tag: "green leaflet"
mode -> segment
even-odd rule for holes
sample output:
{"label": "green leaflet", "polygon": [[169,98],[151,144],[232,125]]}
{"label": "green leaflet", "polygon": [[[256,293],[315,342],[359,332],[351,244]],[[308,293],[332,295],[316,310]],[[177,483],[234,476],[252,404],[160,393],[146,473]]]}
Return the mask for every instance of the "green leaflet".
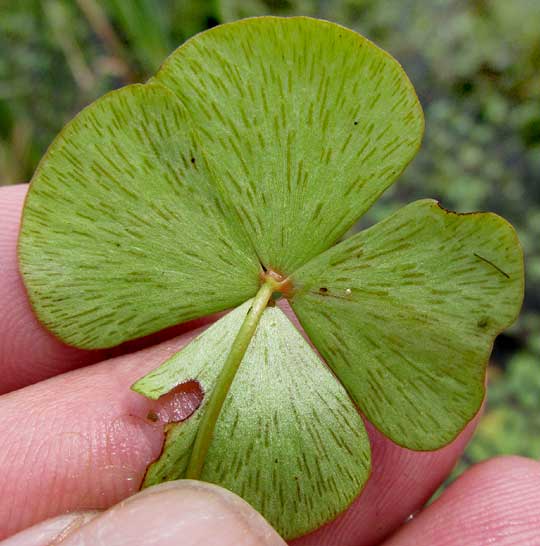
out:
{"label": "green leaflet", "polygon": [[250,245],[223,198],[216,191],[199,147],[194,141],[185,111],[171,92],[157,85],[133,85],[106,95],[81,112],[55,140],[34,176],[24,210],[19,247],[21,270],[34,310],[44,325],[66,342],[84,348],[105,347],[160,330],[168,326],[234,306],[253,296],[258,287],[260,266]]}
{"label": "green leaflet", "polygon": [[[285,538],[300,536],[330,520],[347,507],[359,493],[368,477],[370,465],[369,443],[361,418],[344,390],[279,308],[271,307],[265,310],[223,407],[206,460],[201,479],[217,483],[237,493],[262,513]],[[197,379],[205,392],[210,392],[250,304],[248,302],[224,317],[167,362],[134,385],[135,390],[152,398],[159,397],[184,380]],[[205,409],[206,396],[199,408],[187,421],[170,427],[162,457],[148,469],[144,487],[184,476],[198,424]]]}
{"label": "green leaflet", "polygon": [[313,260],[292,276],[295,290],[291,305],[311,339],[368,419],[397,444],[416,450],[434,450],[450,442],[476,413],[483,399],[485,369],[495,336],[515,320],[523,298],[523,257],[515,232],[507,222],[493,214],[456,214],[441,209],[435,201],[425,200],[410,204],[379,224],[346,240]]}
{"label": "green leaflet", "polygon": [[229,195],[263,265],[287,275],[331,245],[361,216],[396,178],[416,153],[423,133],[423,114],[412,85],[400,66],[392,57],[358,34],[335,24],[303,17],[286,18],[262,17],[219,26],[196,36],[177,49],[165,62],[154,79],[174,91],[196,121],[199,138],[223,192]]}

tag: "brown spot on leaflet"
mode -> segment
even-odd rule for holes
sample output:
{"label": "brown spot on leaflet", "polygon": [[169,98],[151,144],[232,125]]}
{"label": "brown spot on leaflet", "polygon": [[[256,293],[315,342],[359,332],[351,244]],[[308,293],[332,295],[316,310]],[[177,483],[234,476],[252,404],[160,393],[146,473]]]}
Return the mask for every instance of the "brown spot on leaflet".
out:
{"label": "brown spot on leaflet", "polygon": [[477,321],[477,325],[479,328],[483,328],[487,327],[489,320],[487,317],[483,317]]}

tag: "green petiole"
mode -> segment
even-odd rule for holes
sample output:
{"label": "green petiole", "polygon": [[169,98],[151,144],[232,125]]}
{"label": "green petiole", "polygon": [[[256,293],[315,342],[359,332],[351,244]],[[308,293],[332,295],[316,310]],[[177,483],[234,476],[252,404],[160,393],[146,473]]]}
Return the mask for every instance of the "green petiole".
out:
{"label": "green petiole", "polygon": [[230,352],[218,377],[214,388],[203,410],[204,412],[192,450],[185,477],[189,479],[199,479],[202,471],[207,453],[210,445],[217,420],[228,392],[262,315],[275,289],[275,281],[268,279],[260,287],[233,343]]}

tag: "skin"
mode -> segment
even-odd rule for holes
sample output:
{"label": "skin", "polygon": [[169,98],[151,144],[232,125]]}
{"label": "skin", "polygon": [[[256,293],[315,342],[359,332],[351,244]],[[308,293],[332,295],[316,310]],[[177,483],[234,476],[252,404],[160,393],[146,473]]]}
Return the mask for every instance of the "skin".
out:
{"label": "skin", "polygon": [[[204,322],[192,323],[110,351],[83,351],[65,346],[42,328],[33,316],[17,269],[16,240],[26,186],[0,187],[0,394],[0,492],[0,537],[2,546],[158,544],[284,545],[263,518],[238,497],[216,486],[188,480],[169,483],[137,493],[147,464],[158,456],[163,440],[163,423],[188,416],[198,404],[201,395],[194,383],[158,402],[151,402],[128,389],[132,382],[156,366],[198,334]],[[536,544],[540,522],[540,462],[515,457],[500,457],[475,466],[456,481],[434,504],[418,512],[451,470],[474,431],[478,417],[451,444],[436,452],[417,453],[395,446],[368,424],[373,450],[373,473],[363,493],[343,515],[310,535],[292,542],[296,545],[384,546],[529,545]],[[412,512],[417,514],[407,524],[403,523]]]}

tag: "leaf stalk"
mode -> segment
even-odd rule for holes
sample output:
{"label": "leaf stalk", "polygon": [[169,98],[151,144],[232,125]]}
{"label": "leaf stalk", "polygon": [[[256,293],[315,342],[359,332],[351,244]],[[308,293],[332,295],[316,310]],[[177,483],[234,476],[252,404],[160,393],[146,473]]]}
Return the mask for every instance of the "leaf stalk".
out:
{"label": "leaf stalk", "polygon": [[251,306],[236,336],[229,353],[207,402],[202,409],[203,413],[185,475],[186,479],[199,479],[203,468],[207,452],[211,443],[216,423],[229,390],[262,315],[275,289],[275,281],[268,279],[261,286],[253,301]]}

